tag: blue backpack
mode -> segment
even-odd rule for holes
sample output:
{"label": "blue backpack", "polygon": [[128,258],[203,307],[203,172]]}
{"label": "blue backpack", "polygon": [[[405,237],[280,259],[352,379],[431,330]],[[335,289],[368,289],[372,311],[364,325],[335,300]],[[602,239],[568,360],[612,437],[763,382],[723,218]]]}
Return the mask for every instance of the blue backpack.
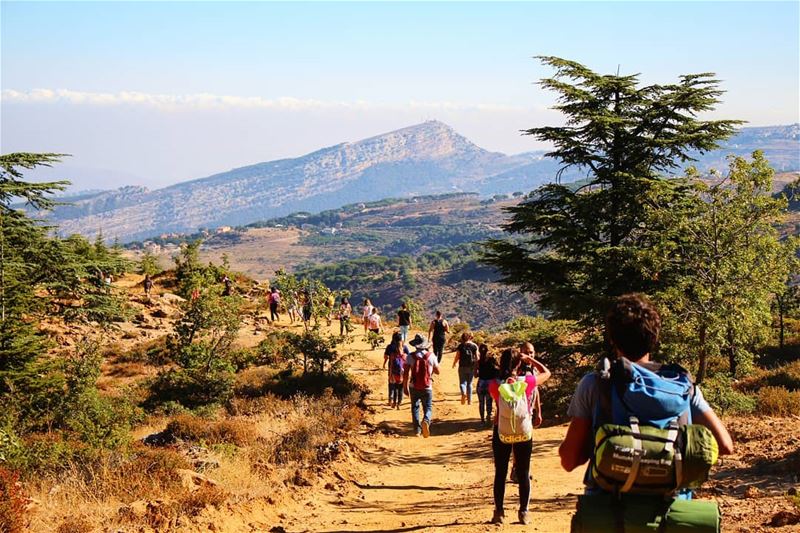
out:
{"label": "blue backpack", "polygon": [[622,357],[610,363],[606,359],[599,370],[600,400],[594,420],[595,435],[591,471],[594,482],[601,488],[609,492],[620,493],[669,495],[685,489],[695,488],[705,481],[718,453],[716,440],[706,427],[691,424],[691,402],[694,392],[694,387],[690,374],[680,366],[651,363],[637,364]]}

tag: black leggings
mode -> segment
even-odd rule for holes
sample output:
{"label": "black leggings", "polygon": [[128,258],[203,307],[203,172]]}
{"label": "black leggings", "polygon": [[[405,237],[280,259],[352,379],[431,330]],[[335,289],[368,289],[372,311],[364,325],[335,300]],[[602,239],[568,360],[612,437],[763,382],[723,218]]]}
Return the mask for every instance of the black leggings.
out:
{"label": "black leggings", "polygon": [[276,302],[272,302],[274,303],[270,303],[270,309],[271,321],[274,321],[279,320],[278,307],[278,303]]}
{"label": "black leggings", "polygon": [[532,440],[511,444],[502,443],[499,438],[497,426],[494,426],[492,444],[495,469],[494,486],[493,490],[494,494],[495,509],[502,512],[505,492],[505,487],[509,460],[513,450],[516,471],[519,487],[520,511],[527,511],[530,495],[530,464],[532,449]]}

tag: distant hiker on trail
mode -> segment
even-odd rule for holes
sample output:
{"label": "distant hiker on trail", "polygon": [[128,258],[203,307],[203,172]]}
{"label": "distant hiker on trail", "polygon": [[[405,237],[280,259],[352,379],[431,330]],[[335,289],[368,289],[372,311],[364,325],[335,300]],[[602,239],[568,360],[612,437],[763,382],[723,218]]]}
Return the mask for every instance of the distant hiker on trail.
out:
{"label": "distant hiker on trail", "polygon": [[390,343],[386,348],[384,352],[384,361],[383,368],[386,369],[388,364],[388,384],[389,396],[388,403],[390,407],[398,409],[403,400],[403,377],[407,359],[410,354],[409,349],[404,345],[400,332],[394,332]]}
{"label": "distant hiker on trail", "polygon": [[376,307],[373,307],[370,315],[368,318],[368,329],[369,331],[379,335],[383,333],[383,327],[379,311]]}
{"label": "distant hiker on trail", "polygon": [[[679,505],[685,530],[718,530],[719,514],[714,502],[697,500],[687,501],[691,496],[689,489],[703,483],[718,454],[732,454],[733,443],[728,431],[709,405],[687,371],[677,365],[662,365],[651,361],[651,355],[657,347],[662,318],[652,303],[641,295],[629,294],[617,298],[606,315],[605,333],[612,349],[612,358],[603,360],[597,370],[584,376],[577,387],[567,412],[571,419],[566,435],[559,448],[562,467],[569,472],[590,461],[585,477],[586,492],[579,500],[575,523],[593,524],[593,531],[606,531],[624,518],[626,524],[640,509],[631,509],[630,517],[624,508],[647,503],[642,494],[653,494],[652,505],[665,510],[665,496],[670,510]],[[613,505],[619,494],[636,494],[637,501],[625,499],[624,505]],[[640,461],[659,464],[659,469],[639,468]],[[669,522],[669,510],[663,523]],[[595,442],[603,444],[595,450]]]}
{"label": "distant hiker on trail", "polygon": [[352,313],[352,307],[347,297],[342,297],[341,302],[339,309],[340,332],[340,336],[344,336],[345,332],[349,333],[351,330],[351,326],[350,322]]}
{"label": "distant hiker on trail", "polygon": [[149,298],[150,298],[154,283],[152,279],[149,274],[146,274],[143,282],[144,290],[145,295]]}
{"label": "distant hiker on trail", "polygon": [[430,324],[428,332],[428,340],[432,341],[434,354],[435,354],[439,363],[441,362],[446,341],[446,337],[449,332],[449,325],[446,319],[443,318],[441,311],[435,311],[435,318]]}
{"label": "distant hiker on trail", "polygon": [[532,448],[533,427],[532,416],[530,409],[532,394],[537,385],[546,381],[550,376],[550,371],[535,359],[531,364],[539,371],[539,375],[529,374],[525,376],[516,376],[519,357],[517,350],[510,348],[502,351],[499,367],[499,378],[489,384],[489,393],[495,401],[498,409],[496,420],[493,430],[492,445],[495,466],[494,487],[494,498],[495,508],[491,523],[499,524],[504,522],[504,509],[505,479],[508,472],[509,460],[513,452],[519,479],[519,504],[518,517],[521,524],[529,524],[528,507],[530,495],[530,464]]}
{"label": "distant hiker on trail", "polygon": [[398,318],[398,324],[403,343],[407,341],[409,331],[412,326],[411,314],[409,310],[406,302],[403,302],[400,309],[397,314]]}
{"label": "distant hiker on trail", "polygon": [[[515,364],[517,376],[536,375],[537,373],[532,363],[535,359],[535,349],[532,343],[528,342],[524,342],[519,347],[519,355],[518,362]],[[530,408],[533,420],[533,428],[541,426],[542,420],[540,394],[537,386],[533,392],[530,399],[531,403]],[[512,466],[509,480],[514,483],[518,483],[518,477],[515,463],[512,459]]]}
{"label": "distant hiker on trail", "polygon": [[362,311],[362,321],[364,328],[364,334],[366,335],[368,331],[369,327],[369,318],[372,313],[373,306],[369,298],[365,298],[363,302]]}
{"label": "distant hiker on trail", "polygon": [[225,275],[222,281],[224,285],[224,289],[222,295],[223,296],[231,296],[232,292],[233,281],[231,279],[228,275]]}
{"label": "distant hiker on trail", "polygon": [[479,411],[482,423],[486,425],[492,424],[492,414],[493,400],[489,392],[489,384],[498,378],[498,363],[494,355],[489,352],[489,348],[487,344],[481,344],[479,347],[479,359],[476,370],[476,374],[478,379],[477,390],[479,405]]}
{"label": "distant hiker on trail", "polygon": [[[403,376],[403,390],[411,399],[412,422],[417,436],[421,435],[426,438],[430,436],[430,427],[432,419],[433,394],[432,375],[440,373],[438,359],[429,351],[430,343],[418,333],[409,343],[415,350],[407,358]],[[422,407],[423,417],[420,422],[419,411]]]}
{"label": "distant hiker on trail", "polygon": [[453,364],[453,368],[458,364],[459,385],[461,394],[461,404],[467,404],[471,405],[472,393],[472,381],[475,375],[475,367],[478,360],[478,346],[472,341],[473,335],[469,332],[463,332],[461,338],[461,342],[456,349]]}
{"label": "distant hiker on trail", "polygon": [[288,308],[288,312],[290,319],[290,323],[294,323],[296,319],[297,320],[301,320],[300,305],[300,299],[299,295],[297,291],[292,291],[290,295],[290,300]]}
{"label": "distant hiker on trail", "polygon": [[327,299],[326,303],[327,305],[326,310],[327,324],[329,327],[332,323],[332,320],[335,307],[336,298],[334,294],[330,293]]}
{"label": "distant hiker on trail", "polygon": [[310,322],[313,315],[313,302],[312,297],[308,290],[304,290],[301,294],[301,308],[302,318],[305,330],[308,331],[310,327]]}
{"label": "distant hiker on trail", "polygon": [[280,319],[278,311],[281,301],[281,293],[277,287],[272,287],[268,298],[270,311],[270,319],[273,323]]}

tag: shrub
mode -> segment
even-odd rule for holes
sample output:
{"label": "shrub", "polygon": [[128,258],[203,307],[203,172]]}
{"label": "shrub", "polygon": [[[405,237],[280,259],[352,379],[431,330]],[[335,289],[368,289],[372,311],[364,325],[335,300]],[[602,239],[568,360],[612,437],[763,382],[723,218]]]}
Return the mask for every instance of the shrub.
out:
{"label": "shrub", "polygon": [[702,391],[705,398],[719,414],[746,414],[751,413],[755,410],[756,404],[756,399],[735,389],[733,381],[726,373],[720,373],[709,377],[702,384]]}
{"label": "shrub", "polygon": [[152,408],[160,404],[177,404],[191,408],[226,402],[232,395],[235,376],[232,371],[220,370],[208,372],[201,369],[171,369],[161,373],[151,381],[149,386],[150,396],[145,403],[145,407]]}
{"label": "shrub", "polygon": [[239,446],[244,446],[250,444],[255,440],[256,436],[252,426],[242,421],[232,420],[211,421],[202,419],[191,415],[179,415],[169,422],[166,428],[166,432],[173,437],[194,442],[202,442],[208,444],[216,444],[229,443]]}
{"label": "shrub", "polygon": [[7,533],[16,533],[24,531],[26,523],[25,517],[26,497],[23,495],[18,473],[0,467],[0,531]]}
{"label": "shrub", "polygon": [[759,413],[767,415],[782,416],[788,416],[800,412],[800,391],[790,391],[782,387],[767,386],[759,390],[757,400]]}
{"label": "shrub", "polygon": [[338,399],[331,390],[326,390],[320,398],[296,397],[294,401],[294,418],[290,430],[279,438],[277,443],[271,448],[271,460],[278,464],[298,463],[307,464],[323,462],[332,457],[331,448],[338,448],[337,442],[345,435],[358,427],[362,419],[362,410],[357,406],[358,398],[354,395]]}
{"label": "shrub", "polygon": [[254,398],[270,394],[283,398],[290,398],[298,394],[302,394],[310,396],[319,396],[329,389],[338,397],[344,397],[355,393],[361,401],[366,396],[367,392],[363,385],[357,382],[345,371],[337,370],[322,375],[314,374],[306,374],[288,369],[281,371],[265,368],[256,368],[245,371],[238,375],[235,393],[237,397]]}

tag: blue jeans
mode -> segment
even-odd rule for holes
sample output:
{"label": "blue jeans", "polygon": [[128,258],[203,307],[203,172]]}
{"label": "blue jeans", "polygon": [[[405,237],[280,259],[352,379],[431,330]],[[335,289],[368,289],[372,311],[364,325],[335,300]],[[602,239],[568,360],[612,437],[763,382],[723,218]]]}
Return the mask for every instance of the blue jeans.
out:
{"label": "blue jeans", "polygon": [[432,409],[433,393],[432,389],[418,390],[410,387],[411,408],[412,414],[412,422],[417,433],[421,433],[421,423],[418,410],[421,407],[423,411],[423,419],[430,425],[432,417]]}
{"label": "blue jeans", "polygon": [[471,403],[472,395],[472,381],[474,374],[474,368],[470,366],[471,367],[465,367],[459,366],[458,370],[459,382],[460,390],[462,395],[466,395],[468,402]]}
{"label": "blue jeans", "polygon": [[399,328],[403,343],[404,342],[406,342],[408,335],[409,330],[409,326],[405,325],[400,325]]}
{"label": "blue jeans", "polygon": [[393,383],[389,382],[389,402],[398,404],[402,403],[403,395],[403,387],[402,383]]}
{"label": "blue jeans", "polygon": [[479,410],[481,418],[483,421],[492,419],[493,400],[489,392],[489,383],[493,380],[485,379],[478,379],[477,391],[479,404]]}

